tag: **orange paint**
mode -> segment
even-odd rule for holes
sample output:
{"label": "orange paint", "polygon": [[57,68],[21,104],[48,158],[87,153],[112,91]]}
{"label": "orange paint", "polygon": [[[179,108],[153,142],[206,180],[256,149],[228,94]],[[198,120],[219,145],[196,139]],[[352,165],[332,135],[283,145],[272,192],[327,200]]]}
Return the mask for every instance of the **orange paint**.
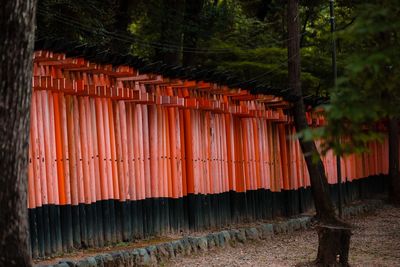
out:
{"label": "orange paint", "polygon": [[60,111],[59,98],[59,93],[53,93],[54,116],[54,125],[55,133],[54,131],[56,147],[57,168],[58,186],[59,200],[61,205],[67,204],[66,200],[65,185],[64,171],[63,148],[62,142],[61,125],[60,119],[61,119]]}

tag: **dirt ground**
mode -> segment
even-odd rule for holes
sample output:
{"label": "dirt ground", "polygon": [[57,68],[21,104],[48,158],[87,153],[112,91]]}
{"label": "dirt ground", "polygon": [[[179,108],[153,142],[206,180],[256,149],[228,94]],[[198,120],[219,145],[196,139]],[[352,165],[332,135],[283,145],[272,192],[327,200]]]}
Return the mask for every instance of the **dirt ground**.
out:
{"label": "dirt ground", "polygon": [[[218,249],[201,254],[193,255],[187,257],[176,259],[168,263],[167,266],[293,266],[297,263],[311,261],[316,258],[317,250],[317,235],[314,229],[297,232],[290,234],[279,235],[270,240],[266,240],[238,246],[234,248]],[[400,208],[395,208],[390,206],[387,206],[373,214],[363,215],[349,220],[354,226],[353,235],[351,239],[350,260],[351,266],[400,266]]]}

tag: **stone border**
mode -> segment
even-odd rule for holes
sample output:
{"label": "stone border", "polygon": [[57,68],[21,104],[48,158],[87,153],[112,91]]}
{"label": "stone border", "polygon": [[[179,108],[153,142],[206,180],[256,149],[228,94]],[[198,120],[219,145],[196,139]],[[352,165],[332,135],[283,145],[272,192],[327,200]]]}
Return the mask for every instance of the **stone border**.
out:
{"label": "stone border", "polygon": [[[228,246],[235,246],[239,243],[243,243],[265,239],[269,239],[278,234],[291,232],[305,229],[309,229],[312,225],[312,216],[301,216],[301,217],[289,219],[281,222],[273,223],[268,223],[253,227],[225,230],[208,234],[200,237],[194,237],[188,236],[181,239],[156,245],[152,245],[144,248],[138,248],[99,254],[95,256],[87,257],[77,261],[67,260],[61,260],[58,264],[52,265],[35,265],[38,267],[107,267],[144,266],[155,266],[160,263],[165,262],[171,259],[204,252],[218,248],[224,248]],[[346,218],[373,211],[383,206],[383,202],[379,200],[371,200],[358,205],[345,207],[342,215]]]}

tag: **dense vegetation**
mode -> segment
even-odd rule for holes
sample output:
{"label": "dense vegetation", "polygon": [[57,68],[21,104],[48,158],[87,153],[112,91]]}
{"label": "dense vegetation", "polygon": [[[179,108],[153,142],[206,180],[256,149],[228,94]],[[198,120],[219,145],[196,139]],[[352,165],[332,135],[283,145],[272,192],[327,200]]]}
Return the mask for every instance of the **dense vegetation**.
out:
{"label": "dense vegetation", "polygon": [[[57,36],[97,45],[123,53],[130,53],[157,61],[162,60],[171,64],[200,65],[231,72],[242,80],[282,88],[287,86],[287,53],[286,6],[280,1],[251,1],[247,0],[199,1],[173,1],[169,0],[159,1],[104,1],[92,0],[83,2],[79,1],[40,0],[38,10],[38,38]],[[302,81],[306,94],[325,95],[332,84],[330,65],[329,10],[327,4],[320,1],[306,1],[301,9],[302,25],[301,33],[302,59]],[[352,21],[352,9],[345,6],[337,14],[338,27],[343,28]]]}

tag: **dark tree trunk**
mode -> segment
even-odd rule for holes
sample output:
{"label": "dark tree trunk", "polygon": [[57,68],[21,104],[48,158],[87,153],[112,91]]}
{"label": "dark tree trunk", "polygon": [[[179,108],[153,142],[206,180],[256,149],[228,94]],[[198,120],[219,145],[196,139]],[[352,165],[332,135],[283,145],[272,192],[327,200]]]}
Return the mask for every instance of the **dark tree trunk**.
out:
{"label": "dark tree trunk", "polygon": [[306,14],[301,31],[300,42],[300,47],[303,47],[304,45],[304,43],[305,35],[302,33],[306,33],[305,32],[307,28],[308,21],[310,18],[313,11],[312,7],[309,7],[306,12]]}
{"label": "dark tree trunk", "polygon": [[324,266],[349,266],[348,261],[351,232],[349,228],[342,227],[326,226],[321,226],[316,229],[318,230],[319,244],[317,259],[315,263]]}
{"label": "dark tree trunk", "polygon": [[163,10],[161,30],[161,34],[159,43],[163,44],[161,48],[157,49],[156,54],[156,58],[168,64],[179,65],[181,61],[182,39],[182,29],[184,9],[184,0],[163,0]]}
{"label": "dark tree trunk", "polygon": [[[300,35],[299,31],[300,27],[300,23],[298,9],[298,0],[289,0],[288,9],[288,64],[289,86],[294,94],[298,96],[297,101],[295,101],[293,108],[293,114],[295,123],[296,131],[299,132],[308,128],[305,113],[306,112],[302,96],[302,92],[300,78]],[[317,161],[313,160],[313,156],[318,155],[318,152],[314,142],[306,141],[300,138],[300,143],[302,151],[305,156],[306,162],[310,176],[312,191],[318,220],[325,222],[336,222],[336,219],[333,204],[330,198],[328,184],[325,174],[324,166],[319,156]]]}
{"label": "dark tree trunk", "polygon": [[0,266],[32,266],[28,238],[27,181],[27,159],[28,151],[31,90],[32,64],[32,56],[33,50],[36,1],[32,0],[17,1],[13,0],[1,0],[0,23],[0,117],[0,182],[1,186],[0,195]]}
{"label": "dark tree trunk", "polygon": [[195,61],[196,55],[193,51],[197,46],[198,33],[200,26],[200,15],[202,11],[204,0],[186,0],[185,5],[184,25],[183,34],[183,48],[184,46],[183,53],[182,64],[185,66],[189,66],[194,65]]}
{"label": "dark tree trunk", "polygon": [[[116,0],[117,9],[115,15],[115,22],[113,26],[112,32],[114,32],[120,36],[129,36],[130,32],[128,30],[129,23],[131,22],[130,11],[129,13],[130,7],[130,2],[132,1],[126,0]],[[129,53],[131,43],[123,41],[119,41],[112,39],[110,43],[110,47],[112,51],[117,53],[124,54]]]}
{"label": "dark tree trunk", "polygon": [[400,187],[399,164],[399,152],[398,119],[396,118],[391,118],[389,121],[389,177],[390,181],[389,190],[389,200],[392,204],[396,205],[400,205]]}
{"label": "dark tree trunk", "polygon": [[[330,233],[329,227],[334,226],[341,226],[345,225],[336,218],[332,201],[330,198],[328,183],[325,174],[325,170],[314,142],[300,139],[300,145],[305,158],[310,177],[311,186],[316,212],[316,217],[321,224],[326,226],[320,226],[329,230],[320,233],[319,247],[318,250],[320,252],[315,264],[326,266],[337,264],[335,252],[340,251],[340,258],[347,259],[350,237],[350,230],[345,230],[339,227],[334,230],[341,235],[338,243],[335,235]],[[293,113],[296,131],[299,132],[308,128],[305,113],[306,112],[302,96],[302,92],[300,78],[300,33],[299,0],[288,0],[288,7],[287,11],[288,15],[288,64],[289,86],[294,94],[298,97],[293,106]],[[331,245],[336,243],[339,247],[333,251]],[[347,263],[341,264],[345,266]]]}

